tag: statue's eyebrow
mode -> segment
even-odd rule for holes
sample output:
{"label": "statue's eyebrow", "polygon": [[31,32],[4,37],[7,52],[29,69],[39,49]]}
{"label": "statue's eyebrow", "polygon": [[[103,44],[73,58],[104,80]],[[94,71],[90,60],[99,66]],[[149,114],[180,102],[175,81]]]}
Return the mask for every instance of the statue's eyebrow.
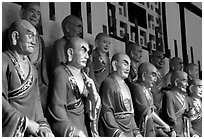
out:
{"label": "statue's eyebrow", "polygon": [[86,47],[83,45],[82,46],[82,50],[83,48],[85,52],[88,51]]}
{"label": "statue's eyebrow", "polygon": [[124,64],[129,64],[129,61],[125,59],[123,61],[126,63]]}

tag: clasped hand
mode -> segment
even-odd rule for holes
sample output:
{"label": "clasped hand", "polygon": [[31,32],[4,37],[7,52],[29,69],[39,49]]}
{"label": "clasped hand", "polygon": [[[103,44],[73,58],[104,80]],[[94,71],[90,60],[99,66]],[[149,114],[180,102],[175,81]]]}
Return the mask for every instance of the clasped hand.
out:
{"label": "clasped hand", "polygon": [[94,85],[94,81],[85,74],[86,79],[85,84],[89,93],[90,94],[88,94],[91,100],[96,101],[98,98],[97,99],[98,95],[95,84]]}
{"label": "clasped hand", "polygon": [[28,120],[27,128],[27,132],[36,137],[38,136],[45,137],[54,137],[53,133],[48,129],[46,128],[40,127],[40,125],[36,122],[32,120]]}

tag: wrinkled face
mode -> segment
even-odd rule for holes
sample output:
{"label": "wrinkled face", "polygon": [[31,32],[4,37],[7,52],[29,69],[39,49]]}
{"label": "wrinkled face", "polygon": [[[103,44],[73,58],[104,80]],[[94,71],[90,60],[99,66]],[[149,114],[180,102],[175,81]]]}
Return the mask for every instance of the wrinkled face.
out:
{"label": "wrinkled face", "polygon": [[202,98],[202,81],[200,80],[198,80],[195,85],[193,85],[191,89],[192,90],[191,94],[192,92],[192,95],[198,98]]}
{"label": "wrinkled face", "polygon": [[130,69],[130,58],[126,55],[124,55],[120,57],[116,65],[116,71],[118,75],[119,76],[123,79],[126,79],[128,77]]}
{"label": "wrinkled face", "polygon": [[39,24],[41,13],[40,7],[39,5],[35,3],[30,3],[32,4],[28,4],[30,5],[24,10],[23,15],[23,19],[24,19],[30,22],[33,26],[37,26],[38,22]]}
{"label": "wrinkled face", "polygon": [[189,72],[189,76],[192,78],[199,78],[199,74],[198,67],[196,66],[194,66],[192,70]]}
{"label": "wrinkled face", "polygon": [[183,69],[183,63],[181,59],[177,59],[173,64],[173,65],[174,68],[172,68],[176,71],[180,70],[181,72]]}
{"label": "wrinkled face", "polygon": [[164,64],[164,56],[162,52],[161,53],[159,52],[155,54],[152,59],[152,64],[154,64],[154,66],[158,69],[159,69],[163,68]]}
{"label": "wrinkled face", "polygon": [[35,44],[36,44],[36,35],[37,33],[35,28],[30,26],[24,25],[25,28],[21,29],[18,33],[19,33],[19,38],[17,40],[17,44],[19,47],[20,48],[19,53],[26,55],[28,55],[32,53],[33,53]]}
{"label": "wrinkled face", "polygon": [[77,37],[82,38],[83,36],[83,25],[81,20],[79,19],[73,19],[73,21],[71,21],[71,22],[67,24],[68,32],[68,37]]}
{"label": "wrinkled face", "polygon": [[103,53],[107,53],[109,50],[110,44],[111,46],[111,41],[110,37],[101,37],[101,39],[97,41],[98,50]]}
{"label": "wrinkled face", "polygon": [[85,67],[88,59],[89,57],[89,53],[88,55],[89,50],[89,46],[85,41],[81,40],[79,42],[78,40],[75,44],[75,46],[73,50],[74,50],[72,61],[73,66],[74,66],[79,69],[81,69]]}
{"label": "wrinkled face", "polygon": [[149,88],[154,86],[154,85],[157,80],[157,69],[154,67],[153,67],[149,69],[149,71],[144,73],[144,82],[145,86]]}
{"label": "wrinkled face", "polygon": [[142,58],[142,47],[140,46],[136,46],[134,50],[131,51],[132,59],[133,60],[136,62],[140,62]]}
{"label": "wrinkled face", "polygon": [[182,73],[182,75],[179,75],[181,76],[177,78],[177,88],[182,91],[185,92],[186,92],[186,89],[188,85],[188,82],[187,73]]}

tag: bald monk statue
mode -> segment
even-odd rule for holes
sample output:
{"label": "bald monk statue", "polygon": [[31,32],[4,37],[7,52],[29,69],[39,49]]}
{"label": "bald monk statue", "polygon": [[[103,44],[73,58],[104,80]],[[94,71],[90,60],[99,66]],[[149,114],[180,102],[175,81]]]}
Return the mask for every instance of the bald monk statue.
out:
{"label": "bald monk statue", "polygon": [[192,127],[197,135],[199,135],[199,137],[202,137],[202,80],[201,80],[197,78],[196,78],[194,79],[193,79],[191,83],[189,85],[189,97],[188,95],[190,104],[189,114],[189,117],[192,124]]}
{"label": "bald monk statue", "polygon": [[112,71],[110,75],[102,82],[99,93],[101,97],[102,107],[101,114],[100,112],[99,128],[99,132],[101,136],[110,137],[137,137],[135,136],[141,137],[141,135],[137,126],[134,119],[134,112],[131,94],[128,87],[124,81],[128,76],[130,69],[130,59],[126,54],[120,53],[116,53],[112,58],[111,63],[112,67]]}
{"label": "bald monk statue", "polygon": [[158,114],[160,113],[160,111],[162,104],[162,100],[163,92],[162,94],[161,90],[164,85],[164,77],[163,70],[162,72],[165,63],[164,60],[164,56],[163,52],[157,50],[157,51],[152,52],[151,58],[151,62],[157,69],[157,81],[155,82],[153,87],[152,88],[152,92],[153,96],[154,104],[156,108],[155,112]]}
{"label": "bald monk statue", "polygon": [[171,85],[171,81],[169,80],[171,80],[171,76],[173,72],[178,71],[182,71],[183,69],[183,60],[179,57],[174,57],[170,60],[169,67],[169,71],[165,76],[164,86],[167,87],[165,86]]}
{"label": "bald monk statue", "polygon": [[[133,104],[135,112],[135,120],[141,131],[142,135],[146,137],[150,137],[163,136],[163,137],[168,136],[165,132],[169,132],[170,132],[170,128],[168,124],[167,124],[156,114],[155,109],[156,109],[153,103],[153,97],[151,92],[151,88],[152,88],[157,79],[157,71],[156,67],[152,64],[148,62],[144,62],[143,64],[142,62],[138,68],[138,79],[135,84],[128,84],[129,87],[132,95],[133,100]],[[164,133],[163,130],[165,131]]]}
{"label": "bald monk statue", "polygon": [[187,73],[179,70],[174,72],[173,72],[171,76],[171,90],[168,91],[164,94],[163,99],[162,112],[161,116],[164,121],[174,128],[175,132],[176,132],[176,136],[181,137],[196,137],[198,136],[194,131],[192,128],[191,123],[189,120],[188,115],[186,114],[189,110],[188,104],[187,97],[186,89],[188,85],[188,82]]}
{"label": "bald monk statue", "polygon": [[138,77],[138,68],[140,64],[142,57],[142,46],[138,44],[134,43],[132,44],[128,44],[126,47],[126,53],[130,58],[131,60],[130,71],[129,75],[127,79],[125,79],[126,83],[128,80],[128,82],[135,83],[137,81]]}
{"label": "bald monk statue", "polygon": [[199,78],[199,74],[198,67],[195,63],[189,63],[185,66],[184,70],[188,75],[188,81],[190,84],[190,81],[194,79]]}
{"label": "bald monk statue", "polygon": [[26,20],[18,20],[13,23],[9,28],[8,33],[9,37],[10,49],[2,53],[2,137],[22,137],[26,136],[29,137],[33,136],[46,137],[54,137],[51,131],[48,123],[44,116],[41,104],[39,88],[37,71],[28,58],[28,54],[29,55],[33,53],[36,42],[36,38],[37,32],[34,26]]}
{"label": "bald monk statue", "polygon": [[[67,54],[67,59],[66,63],[61,63],[54,71],[54,76],[51,95],[48,104],[48,111],[50,119],[49,119],[54,135],[60,137],[75,137],[94,136],[94,137],[98,136],[97,125],[98,112],[100,107],[100,98],[98,94],[94,83],[92,79],[87,76],[82,70],[86,65],[87,61],[89,57],[88,53],[90,49],[88,44],[82,39],[78,37],[72,37],[69,42],[65,46],[65,51]],[[91,131],[90,135],[88,131]]]}

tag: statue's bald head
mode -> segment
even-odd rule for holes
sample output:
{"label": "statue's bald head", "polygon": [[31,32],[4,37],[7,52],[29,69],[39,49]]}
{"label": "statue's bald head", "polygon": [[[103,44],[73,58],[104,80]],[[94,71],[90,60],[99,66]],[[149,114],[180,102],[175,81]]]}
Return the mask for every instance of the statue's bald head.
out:
{"label": "statue's bald head", "polygon": [[78,37],[72,37],[65,46],[65,51],[67,51],[67,49],[71,48],[76,49],[78,47],[82,47],[80,46],[84,44],[88,45],[86,41]]}
{"label": "statue's bald head", "polygon": [[19,3],[22,7],[20,8],[26,9],[31,5],[36,5],[40,6],[40,2],[19,2],[18,5]]}
{"label": "statue's bald head", "polygon": [[178,80],[182,81],[185,80],[187,81],[187,76],[188,76],[186,72],[182,71],[177,70],[179,71],[174,71],[171,76],[171,85],[175,86],[175,81]]}
{"label": "statue's bald head", "polygon": [[18,32],[19,35],[26,35],[28,33],[33,33],[35,36],[36,34],[37,33],[35,28],[31,23],[26,20],[21,19],[19,20],[18,20],[12,23],[10,27],[9,26],[8,34],[9,40],[11,43],[13,38],[14,40],[12,33],[17,32]]}
{"label": "statue's bald head", "polygon": [[26,20],[18,20],[14,22],[13,22],[9,28],[10,33],[11,32],[16,31],[21,32],[27,30],[31,31],[36,32],[36,30],[34,26],[29,22]]}
{"label": "statue's bald head", "polygon": [[123,53],[118,53],[114,55],[111,60],[112,70],[115,74],[123,79],[127,78],[129,74],[130,68],[130,61],[131,63],[129,56],[127,54]]}
{"label": "statue's bald head", "polygon": [[[61,24],[61,26],[63,30],[64,34],[68,35],[68,33],[71,31],[69,27],[73,28],[74,27],[82,27],[82,23],[81,19],[73,15],[68,15],[70,16],[66,16],[63,20]],[[75,37],[75,36],[68,36],[71,37]],[[72,34],[69,34],[70,35]]]}
{"label": "statue's bald head", "polygon": [[137,48],[142,49],[142,46],[137,43],[131,43],[127,45],[126,50],[127,55],[130,56],[132,50],[139,49]]}
{"label": "statue's bald head", "polygon": [[171,57],[170,64],[171,65],[172,65],[177,62],[180,61],[181,61],[183,60],[179,57],[173,57],[172,59]]}
{"label": "statue's bald head", "polygon": [[98,33],[95,38],[95,42],[97,43],[102,39],[100,38],[107,37],[105,38],[110,38],[110,36],[108,34],[101,32],[102,33]]}
{"label": "statue's bald head", "polygon": [[132,60],[136,62],[140,62],[142,57],[142,46],[137,43],[130,43],[132,44],[128,44],[126,47],[126,53],[130,58]]}
{"label": "statue's bald head", "polygon": [[183,69],[183,62],[181,58],[179,57],[173,57],[170,61],[169,65],[170,67],[170,71],[181,70]]}
{"label": "statue's bald head", "polygon": [[72,25],[75,20],[81,20],[79,18],[73,15],[68,15],[70,16],[66,16],[63,20],[61,24],[62,28],[65,28],[67,24],[68,24],[72,23]]}
{"label": "statue's bald head", "polygon": [[152,64],[148,62],[143,62],[145,63],[141,63],[138,68],[138,78],[137,82],[142,84],[144,87],[149,88],[153,87],[155,83],[157,80],[157,68]]}
{"label": "statue's bald head", "polygon": [[189,72],[191,69],[192,71],[194,67],[196,67],[198,66],[194,63],[188,63],[184,69],[185,72],[189,74]]}
{"label": "statue's bald head", "polygon": [[127,54],[123,53],[118,53],[114,55],[113,56],[111,60],[111,62],[115,61],[119,62],[120,60],[124,59],[124,58],[129,60],[129,58]]}
{"label": "statue's bald head", "polygon": [[151,57],[152,61],[153,60],[157,57],[159,56],[163,56],[164,55],[163,52],[159,51],[153,51]]}
{"label": "statue's bald head", "polygon": [[85,67],[88,59],[89,57],[89,55],[88,54],[90,49],[88,43],[84,40],[78,37],[72,37],[65,46],[65,52],[66,52],[65,54],[67,58],[67,62],[71,65],[79,69],[81,69]]}
{"label": "statue's bald head", "polygon": [[142,62],[138,68],[138,78],[141,78],[143,73],[146,73],[153,72],[157,73],[157,71],[156,67],[152,64],[148,62],[144,62],[143,64]]}
{"label": "statue's bald head", "polygon": [[197,78],[193,79],[189,84],[189,95],[196,98],[202,98],[202,80],[201,80]]}
{"label": "statue's bald head", "polygon": [[153,51],[151,57],[151,63],[158,69],[164,68],[163,67],[165,62],[164,61],[164,56],[163,52],[159,51]]}
{"label": "statue's bald head", "polygon": [[189,84],[189,86],[194,85],[202,85],[202,80],[198,79],[200,78],[196,78],[192,80]]}

